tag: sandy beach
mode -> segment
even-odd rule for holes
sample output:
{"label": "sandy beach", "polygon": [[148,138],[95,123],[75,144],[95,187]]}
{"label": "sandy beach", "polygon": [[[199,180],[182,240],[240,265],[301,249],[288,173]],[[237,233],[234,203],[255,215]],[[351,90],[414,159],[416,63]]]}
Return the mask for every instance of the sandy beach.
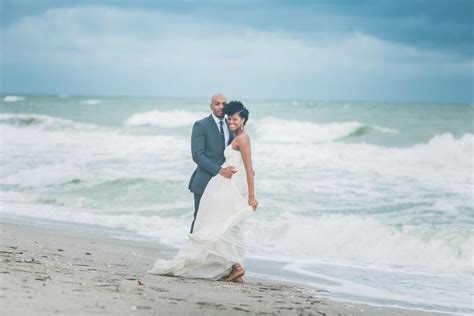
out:
{"label": "sandy beach", "polygon": [[147,274],[161,245],[118,239],[84,233],[9,224],[1,224],[1,241],[0,254],[2,263],[0,273],[1,278],[0,309],[2,315],[98,314],[115,315],[242,315],[246,314],[320,315],[437,315],[441,314],[394,308],[373,306],[335,301],[314,296],[313,292],[303,286],[247,277],[244,284],[229,283],[161,276]]}

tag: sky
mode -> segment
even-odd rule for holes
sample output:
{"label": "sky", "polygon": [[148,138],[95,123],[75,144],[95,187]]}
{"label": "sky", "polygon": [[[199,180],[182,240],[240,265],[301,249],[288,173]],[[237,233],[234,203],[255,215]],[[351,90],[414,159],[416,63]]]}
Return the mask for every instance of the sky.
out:
{"label": "sky", "polygon": [[357,0],[309,1],[287,0],[191,1],[111,0],[107,1],[39,0],[0,0],[1,66],[1,93],[156,96],[160,97],[207,97],[217,92],[241,98],[442,102],[474,103],[474,0]]}

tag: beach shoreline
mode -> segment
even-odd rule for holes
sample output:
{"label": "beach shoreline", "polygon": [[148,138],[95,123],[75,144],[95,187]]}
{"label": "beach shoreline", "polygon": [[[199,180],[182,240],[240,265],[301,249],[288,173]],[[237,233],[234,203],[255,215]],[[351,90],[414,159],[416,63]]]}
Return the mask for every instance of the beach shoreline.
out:
{"label": "beach shoreline", "polygon": [[1,271],[0,310],[4,315],[92,314],[97,313],[108,315],[148,315],[191,314],[202,315],[217,314],[234,315],[257,314],[344,315],[443,315],[438,313],[337,301],[314,296],[314,289],[294,284],[248,277],[244,284],[239,284],[153,275],[145,273],[152,267],[155,258],[164,246],[153,243],[118,239],[92,234],[57,229],[0,223],[1,243],[0,252],[2,263]]}

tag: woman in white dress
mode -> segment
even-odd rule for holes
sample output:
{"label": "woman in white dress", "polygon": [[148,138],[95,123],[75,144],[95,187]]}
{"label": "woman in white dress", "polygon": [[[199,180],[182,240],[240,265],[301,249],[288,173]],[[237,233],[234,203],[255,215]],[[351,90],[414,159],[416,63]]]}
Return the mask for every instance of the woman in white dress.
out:
{"label": "woman in white dress", "polygon": [[245,252],[243,229],[245,219],[256,210],[258,203],[255,197],[254,180],[254,173],[252,165],[250,139],[244,128],[250,112],[239,101],[231,101],[226,106],[224,110],[227,117],[229,128],[235,136],[231,144],[226,147],[224,152],[225,160],[223,167],[232,166],[238,171],[229,179],[218,174],[210,180],[202,196],[194,227],[193,233],[188,235],[189,242],[171,261],[157,260],[153,268],[148,273],[196,278],[200,278],[239,282],[243,282],[244,269],[241,265]]}

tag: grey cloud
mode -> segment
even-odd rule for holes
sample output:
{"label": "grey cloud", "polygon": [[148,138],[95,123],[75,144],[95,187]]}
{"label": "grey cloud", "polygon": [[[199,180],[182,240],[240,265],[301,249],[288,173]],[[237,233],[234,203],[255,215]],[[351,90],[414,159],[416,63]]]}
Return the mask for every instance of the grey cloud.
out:
{"label": "grey cloud", "polygon": [[23,16],[41,14],[48,9],[55,8],[75,7],[86,5],[104,5],[124,9],[172,13],[178,21],[186,21],[194,23],[217,22],[224,26],[243,26],[254,29],[286,32],[296,37],[318,38],[323,35],[328,36],[349,32],[363,32],[387,41],[401,43],[423,49],[447,51],[469,57],[473,54],[474,33],[473,29],[474,13],[474,1],[468,0],[371,0],[349,1],[345,0],[331,1],[292,1],[288,0],[260,1],[161,1],[137,0],[133,1],[121,0],[110,1],[100,0],[67,1],[51,0],[37,1],[27,0],[2,0],[2,22],[4,26],[10,25]]}
{"label": "grey cloud", "polygon": [[[394,23],[394,28],[401,19],[410,19],[400,12],[386,19],[374,13],[365,20],[356,12],[351,15],[333,12],[325,7],[313,12],[311,3],[285,9],[290,4],[278,2],[269,11],[262,7],[252,10],[254,3],[245,8],[232,4],[236,9],[226,14],[217,14],[230,6],[218,7],[208,4],[209,11],[197,6],[186,11],[170,5],[166,12],[156,7],[142,8],[111,6],[67,6],[33,15],[25,15],[12,24],[3,26],[4,56],[2,60],[5,91],[16,91],[23,89],[29,92],[133,94],[144,94],[190,96],[206,95],[208,91],[220,90],[250,97],[293,97],[335,99],[453,100],[458,101],[471,100],[473,57],[455,51],[426,48],[421,44],[408,45],[406,41],[392,41],[364,30],[362,22],[372,25]],[[424,20],[412,19],[417,29],[429,22]]]}

